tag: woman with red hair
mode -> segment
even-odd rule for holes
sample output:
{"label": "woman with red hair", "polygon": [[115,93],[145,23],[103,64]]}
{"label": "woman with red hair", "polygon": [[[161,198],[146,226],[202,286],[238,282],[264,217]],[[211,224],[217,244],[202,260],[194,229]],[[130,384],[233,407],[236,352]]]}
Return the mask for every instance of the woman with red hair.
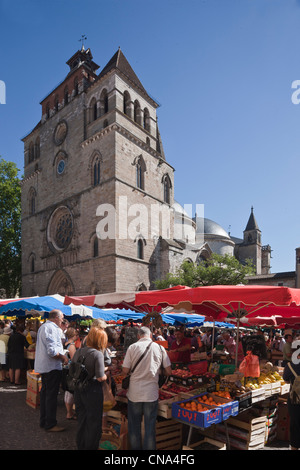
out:
{"label": "woman with red hair", "polygon": [[76,440],[78,450],[98,450],[102,432],[103,397],[102,384],[107,378],[105,373],[104,352],[107,346],[107,334],[103,328],[92,327],[87,337],[85,346],[77,350],[71,362],[76,362],[79,358],[84,357],[84,363],[89,375],[89,382],[87,386],[84,390],[75,390],[74,395],[74,399],[78,425]]}

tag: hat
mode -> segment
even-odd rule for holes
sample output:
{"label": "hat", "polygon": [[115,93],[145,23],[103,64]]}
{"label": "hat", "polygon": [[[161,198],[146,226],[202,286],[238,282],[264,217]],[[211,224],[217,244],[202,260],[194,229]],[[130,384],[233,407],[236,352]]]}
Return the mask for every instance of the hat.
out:
{"label": "hat", "polygon": [[14,331],[9,327],[5,327],[3,331],[3,333],[8,335],[12,333]]}

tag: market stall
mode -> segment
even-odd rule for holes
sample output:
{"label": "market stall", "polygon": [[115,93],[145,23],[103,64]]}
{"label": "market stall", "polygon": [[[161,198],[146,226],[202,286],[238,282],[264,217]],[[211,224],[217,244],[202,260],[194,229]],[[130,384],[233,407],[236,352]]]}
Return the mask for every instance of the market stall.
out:
{"label": "market stall", "polygon": [[[207,439],[211,438],[217,448],[246,449],[259,449],[276,434],[276,418],[279,406],[286,398],[289,388],[282,378],[283,369],[268,361],[261,361],[254,377],[240,371],[236,361],[232,363],[221,349],[210,358],[184,364],[173,363],[171,379],[160,389],[158,422],[164,421],[175,427],[181,426],[190,428],[185,448],[197,448],[192,441],[192,430],[195,430]],[[213,286],[195,289],[179,286],[178,288],[159,291],[139,292],[132,296],[131,303],[135,310],[146,312],[152,311],[160,312],[170,306],[174,315],[194,313],[204,317],[206,321],[229,321],[236,325],[235,330],[239,334],[241,325],[250,326],[281,326],[289,321],[295,326],[300,322],[300,299],[298,290],[281,287],[277,288],[261,286]],[[126,415],[126,391],[122,389],[121,380],[122,356],[120,355],[113,367],[113,375],[117,384],[117,396],[118,406],[124,406],[122,413]],[[177,440],[171,448],[180,449],[182,444]],[[131,305],[126,300],[126,309]]]}

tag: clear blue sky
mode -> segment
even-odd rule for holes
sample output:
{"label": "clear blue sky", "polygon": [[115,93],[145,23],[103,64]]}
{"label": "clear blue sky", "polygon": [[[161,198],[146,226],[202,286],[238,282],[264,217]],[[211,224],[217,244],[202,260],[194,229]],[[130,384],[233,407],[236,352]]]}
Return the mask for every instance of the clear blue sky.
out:
{"label": "clear blue sky", "polygon": [[95,61],[102,68],[120,47],[148,92],[159,102],[158,120],[167,161],[175,167],[175,199],[182,204],[204,204],[206,217],[219,223],[234,236],[242,237],[252,207],[262,233],[262,242],[272,246],[272,272],[295,270],[295,248],[300,245],[299,188],[300,158],[300,106],[292,103],[292,82],[300,79],[300,0],[33,0],[0,0],[0,79],[6,83],[6,105],[0,104],[0,154],[4,159],[16,162],[22,175],[23,168],[23,146],[21,139],[37,124],[41,116],[40,102],[68,73],[66,62],[80,47],[79,39],[83,33],[88,37],[85,46],[91,49]]}

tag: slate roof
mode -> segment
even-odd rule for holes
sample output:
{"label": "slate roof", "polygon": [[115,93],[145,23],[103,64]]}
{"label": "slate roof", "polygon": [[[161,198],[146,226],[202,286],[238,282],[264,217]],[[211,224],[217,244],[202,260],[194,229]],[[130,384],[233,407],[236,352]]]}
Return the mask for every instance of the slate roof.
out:
{"label": "slate roof", "polygon": [[255,230],[259,230],[259,228],[253,212],[253,206],[251,209],[251,213],[246,227],[245,231]]}
{"label": "slate roof", "polygon": [[98,80],[110,71],[114,69],[118,70],[127,77],[130,81],[153,101],[154,101],[148,94],[141,82],[133,70],[131,66],[123,53],[120,48],[118,50],[98,75]]}

